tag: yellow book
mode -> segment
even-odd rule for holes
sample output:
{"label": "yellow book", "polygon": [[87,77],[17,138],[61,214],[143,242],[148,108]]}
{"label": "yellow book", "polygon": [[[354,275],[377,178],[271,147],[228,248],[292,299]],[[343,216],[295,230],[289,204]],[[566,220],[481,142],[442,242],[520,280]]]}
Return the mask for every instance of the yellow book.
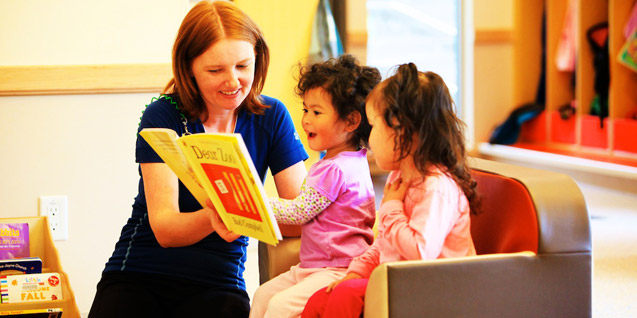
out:
{"label": "yellow book", "polygon": [[275,246],[281,238],[281,234],[266,196],[265,190],[243,140],[240,134],[204,133],[178,136],[174,130],[161,128],[144,128],[140,134],[172,170],[203,207],[207,198],[211,200],[228,230],[240,235],[249,236]]}
{"label": "yellow book", "polygon": [[2,290],[2,304],[46,301],[53,301],[63,299],[60,273],[51,272],[53,273],[26,274],[10,275],[0,277],[0,286]]}
{"label": "yellow book", "polygon": [[29,318],[57,318],[62,317],[62,308],[49,308],[29,309],[7,310],[2,310],[0,306],[0,316],[7,316],[11,318],[12,316],[17,317],[24,318],[28,317]]}

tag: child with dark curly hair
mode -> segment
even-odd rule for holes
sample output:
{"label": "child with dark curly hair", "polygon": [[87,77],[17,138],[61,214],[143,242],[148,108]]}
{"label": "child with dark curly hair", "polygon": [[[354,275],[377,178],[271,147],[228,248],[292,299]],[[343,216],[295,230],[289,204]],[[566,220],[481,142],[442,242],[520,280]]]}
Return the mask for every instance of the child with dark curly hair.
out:
{"label": "child with dark curly hair", "polygon": [[316,291],[345,276],[345,271],[353,258],[360,255],[373,243],[372,227],[375,219],[375,197],[366,152],[367,142],[371,128],[365,114],[365,102],[367,95],[382,77],[376,68],[361,66],[352,55],[344,55],[339,58],[308,66],[302,68],[296,92],[303,100],[303,113],[302,125],[308,139],[309,147],[316,151],[325,151],[325,156],[311,167],[299,195],[294,200],[272,199],[271,204],[278,223],[302,225],[300,262],[289,270],[260,286],[254,296],[250,317],[299,317],[308,298]]}

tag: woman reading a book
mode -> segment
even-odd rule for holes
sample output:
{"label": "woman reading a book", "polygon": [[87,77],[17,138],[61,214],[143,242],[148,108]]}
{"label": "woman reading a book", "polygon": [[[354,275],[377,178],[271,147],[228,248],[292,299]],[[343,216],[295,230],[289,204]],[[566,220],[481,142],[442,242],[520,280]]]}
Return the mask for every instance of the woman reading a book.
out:
{"label": "woman reading a book", "polygon": [[[138,134],[135,160],[140,163],[139,192],[134,201],[132,215],[124,226],[114,252],[106,264],[88,317],[200,317],[213,315],[217,317],[248,317],[249,301],[243,277],[248,239],[228,232],[211,205],[202,207],[149,145]],[[179,135],[212,132],[241,133],[262,181],[270,168],[280,197],[293,198],[298,195],[306,172],[303,162],[308,156],[301,143],[285,106],[276,99],[260,95],[264,84],[269,62],[268,48],[258,27],[247,15],[230,3],[223,1],[201,1],[194,6],[182,21],[173,49],[173,78],[168,84],[162,96],[149,104],[143,114],[138,131],[144,128],[171,128]]]}

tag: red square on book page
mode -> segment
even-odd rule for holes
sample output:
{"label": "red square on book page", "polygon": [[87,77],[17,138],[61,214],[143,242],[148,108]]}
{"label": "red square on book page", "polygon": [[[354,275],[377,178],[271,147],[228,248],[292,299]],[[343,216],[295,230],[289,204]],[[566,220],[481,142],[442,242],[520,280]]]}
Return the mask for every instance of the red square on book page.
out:
{"label": "red square on book page", "polygon": [[211,181],[227,212],[233,214],[252,219],[260,222],[262,221],[257,209],[255,202],[247,187],[247,181],[242,176],[239,169],[214,164],[202,163],[202,167],[208,177]]}

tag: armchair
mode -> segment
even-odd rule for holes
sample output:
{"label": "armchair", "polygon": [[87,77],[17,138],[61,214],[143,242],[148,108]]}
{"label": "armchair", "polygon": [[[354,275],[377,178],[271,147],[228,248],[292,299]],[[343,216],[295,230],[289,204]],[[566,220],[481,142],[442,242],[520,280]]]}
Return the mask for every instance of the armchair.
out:
{"label": "armchair", "polygon": [[[365,298],[365,317],[591,317],[591,282],[592,278],[591,243],[589,218],[584,199],[578,187],[570,177],[558,173],[506,164],[480,159],[472,159],[472,174],[478,183],[478,188],[483,197],[483,213],[472,216],[471,230],[478,256],[460,258],[394,262],[380,265],[372,272]],[[261,282],[263,282],[298,263],[298,238],[286,238],[276,247],[260,244],[259,249]]]}

